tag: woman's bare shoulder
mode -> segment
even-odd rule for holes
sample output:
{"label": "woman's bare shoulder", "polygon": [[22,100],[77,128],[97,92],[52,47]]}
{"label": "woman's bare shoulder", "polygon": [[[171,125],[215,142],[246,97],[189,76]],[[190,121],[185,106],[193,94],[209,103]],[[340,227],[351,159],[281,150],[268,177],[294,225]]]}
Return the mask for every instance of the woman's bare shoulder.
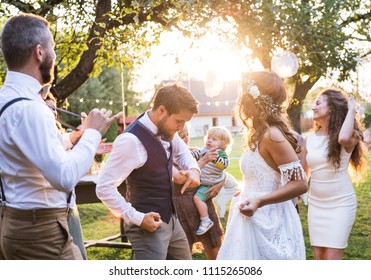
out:
{"label": "woman's bare shoulder", "polygon": [[279,128],[271,126],[265,133],[262,138],[263,142],[259,142],[259,146],[261,149],[262,154],[265,154],[270,156],[277,166],[290,162],[297,161],[298,157],[293,148],[289,142]]}
{"label": "woman's bare shoulder", "polygon": [[282,132],[277,127],[273,126],[271,126],[265,131],[262,137],[262,140],[265,142],[281,142],[286,140],[286,139]]}

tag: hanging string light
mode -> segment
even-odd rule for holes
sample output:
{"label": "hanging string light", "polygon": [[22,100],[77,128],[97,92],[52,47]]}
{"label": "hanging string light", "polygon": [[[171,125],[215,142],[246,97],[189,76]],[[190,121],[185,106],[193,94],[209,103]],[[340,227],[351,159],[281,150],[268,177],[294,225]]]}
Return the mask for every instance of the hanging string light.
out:
{"label": "hanging string light", "polygon": [[[106,104],[111,105],[111,106],[115,104],[121,104],[121,100],[111,100],[99,99],[95,99],[77,98],[70,97],[68,98],[70,101],[75,100],[79,101],[81,103],[85,103],[90,102],[99,103],[103,105]],[[227,100],[225,101],[215,101],[199,102],[199,105],[216,106],[221,106],[223,103],[226,107],[227,106],[231,104],[235,104],[236,102],[236,100]],[[147,104],[147,102],[136,102],[135,101],[134,106],[138,107],[142,104],[144,103]],[[125,106],[129,105],[127,104],[129,103],[125,102]]]}

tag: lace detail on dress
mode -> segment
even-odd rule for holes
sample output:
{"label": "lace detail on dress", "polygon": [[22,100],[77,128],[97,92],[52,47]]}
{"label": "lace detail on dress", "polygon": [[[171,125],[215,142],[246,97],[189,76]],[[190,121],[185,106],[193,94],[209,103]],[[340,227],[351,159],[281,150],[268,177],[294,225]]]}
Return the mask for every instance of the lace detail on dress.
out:
{"label": "lace detail on dress", "polygon": [[240,213],[238,206],[242,201],[256,197],[260,197],[273,192],[281,186],[281,176],[287,180],[305,178],[305,174],[299,162],[294,162],[280,166],[280,173],[272,169],[264,160],[256,149],[255,151],[249,151],[242,156],[240,166],[244,176],[244,184],[240,195],[233,198],[231,202],[225,237],[218,254],[218,259],[231,260],[233,259],[240,260],[246,259],[251,260],[257,260],[268,259],[272,260],[293,259],[305,259],[305,247],[300,218],[292,202],[288,201],[267,205],[256,210],[252,217],[248,217]]}
{"label": "lace detail on dress", "polygon": [[[301,242],[300,238],[295,238],[289,234],[287,232],[285,228],[282,223],[278,222],[276,223],[277,227],[274,229],[270,239],[270,244],[265,243],[261,245],[258,245],[262,259],[295,259],[295,254],[301,250]],[[281,214],[276,216],[278,221],[285,221],[285,212],[281,210]],[[276,208],[272,211],[277,211],[278,209]],[[276,253],[279,252],[279,254]]]}
{"label": "lace detail on dress", "polygon": [[306,180],[307,178],[306,174],[299,160],[295,162],[287,163],[279,166],[279,167],[281,174],[281,184],[284,185],[288,183],[289,181],[294,180]]}

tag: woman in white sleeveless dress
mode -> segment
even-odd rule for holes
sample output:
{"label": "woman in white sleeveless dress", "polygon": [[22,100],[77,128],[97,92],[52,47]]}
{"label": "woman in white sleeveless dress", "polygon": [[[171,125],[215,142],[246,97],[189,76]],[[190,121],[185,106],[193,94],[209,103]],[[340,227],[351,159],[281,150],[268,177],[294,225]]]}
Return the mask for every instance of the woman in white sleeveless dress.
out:
{"label": "woman in white sleeveless dress", "polygon": [[244,177],[244,187],[240,194],[232,199],[225,238],[218,255],[217,259],[249,259],[253,260],[268,259],[272,260],[283,259],[305,259],[305,248],[300,218],[291,200],[307,191],[306,176],[295,151],[300,151],[297,140],[291,132],[287,120],[287,115],[281,106],[286,99],[286,91],[282,79],[276,74],[272,72],[254,72],[247,75],[242,84],[242,93],[239,98],[237,111],[248,132],[248,139],[245,143],[246,152],[242,155],[240,164]]}
{"label": "woman in white sleeveless dress", "polygon": [[351,179],[348,173],[349,163],[361,175],[365,165],[365,151],[362,145],[362,133],[360,125],[355,117],[356,111],[356,103],[353,97],[347,99],[344,93],[338,90],[328,89],[320,94],[313,108],[313,119],[315,123],[315,131],[308,134],[304,142],[303,165],[310,180],[310,189],[308,213],[308,222],[310,241],[313,248],[315,259],[342,259],[344,250],[347,246],[347,242],[356,216],[357,202]]}

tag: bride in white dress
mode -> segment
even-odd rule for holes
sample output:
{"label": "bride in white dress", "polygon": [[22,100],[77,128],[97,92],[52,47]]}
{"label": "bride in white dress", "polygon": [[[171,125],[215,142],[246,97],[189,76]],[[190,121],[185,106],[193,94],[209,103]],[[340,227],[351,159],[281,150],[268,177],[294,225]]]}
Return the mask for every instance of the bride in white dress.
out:
{"label": "bride in white dress", "polygon": [[291,200],[299,196],[307,191],[306,176],[297,155],[300,150],[295,137],[291,132],[287,120],[287,115],[281,106],[286,100],[286,93],[284,83],[274,72],[259,72],[249,73],[245,78],[242,85],[243,91],[238,101],[238,113],[248,132],[248,138],[245,142],[246,151],[241,158],[240,166],[244,176],[244,187],[240,194],[232,199],[225,237],[217,258],[226,260],[237,259],[249,259],[253,260],[268,259],[272,260],[285,259],[305,259],[305,247],[300,219],[294,204]]}

